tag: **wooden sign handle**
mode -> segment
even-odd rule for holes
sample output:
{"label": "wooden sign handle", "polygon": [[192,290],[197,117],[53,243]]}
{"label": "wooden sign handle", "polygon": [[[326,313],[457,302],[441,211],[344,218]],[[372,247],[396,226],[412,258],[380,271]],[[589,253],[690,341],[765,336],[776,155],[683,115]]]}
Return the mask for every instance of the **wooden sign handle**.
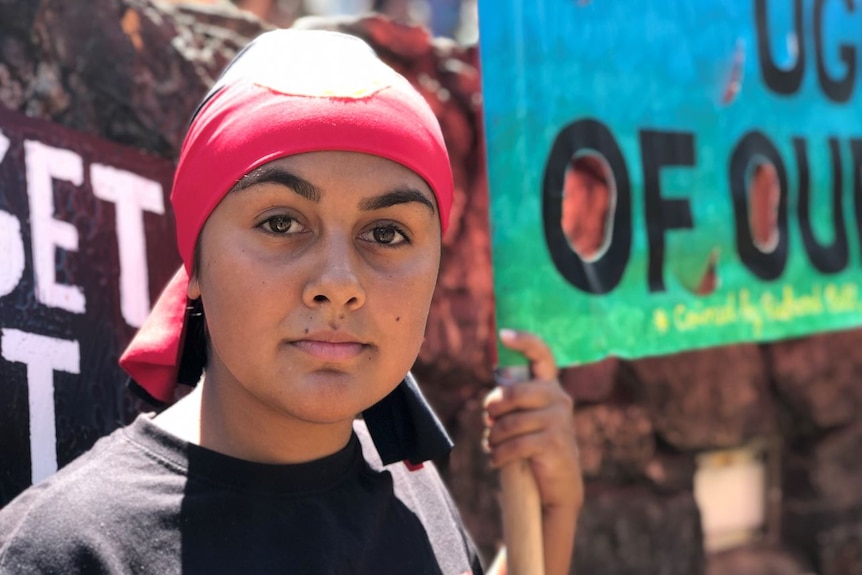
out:
{"label": "wooden sign handle", "polygon": [[[541,502],[535,478],[527,460],[518,460],[503,467],[500,472],[500,481],[502,493],[501,504],[507,560],[507,575],[544,575],[544,565],[541,511]],[[498,382],[502,385],[527,379],[529,375],[528,366],[507,368],[498,372]]]}

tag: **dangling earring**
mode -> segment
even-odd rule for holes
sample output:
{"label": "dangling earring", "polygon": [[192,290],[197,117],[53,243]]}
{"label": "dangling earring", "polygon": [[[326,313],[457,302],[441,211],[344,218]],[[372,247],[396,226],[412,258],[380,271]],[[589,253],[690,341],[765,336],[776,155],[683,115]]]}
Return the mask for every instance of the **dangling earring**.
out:
{"label": "dangling earring", "polygon": [[203,308],[202,300],[199,296],[197,299],[191,300],[187,306],[186,310],[189,317],[202,317],[204,313]]}
{"label": "dangling earring", "polygon": [[179,364],[178,375],[178,383],[194,386],[200,378],[206,365],[207,359],[208,335],[204,310],[201,298],[189,301],[186,310],[186,328],[184,342]]}

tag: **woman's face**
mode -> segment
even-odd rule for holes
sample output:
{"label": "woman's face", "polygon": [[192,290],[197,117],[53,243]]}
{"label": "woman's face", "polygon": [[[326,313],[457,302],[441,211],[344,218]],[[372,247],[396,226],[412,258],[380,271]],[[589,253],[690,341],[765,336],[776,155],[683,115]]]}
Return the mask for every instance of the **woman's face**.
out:
{"label": "woman's face", "polygon": [[423,179],[404,166],[382,158],[359,153],[330,151],[302,154],[277,160],[252,173],[216,207],[202,230],[196,276],[190,282],[189,297],[202,299],[210,340],[206,382],[266,412],[308,423],[332,423],[348,420],[384,397],[400,382],[418,355],[439,267],[441,247],[440,222],[433,193]]}

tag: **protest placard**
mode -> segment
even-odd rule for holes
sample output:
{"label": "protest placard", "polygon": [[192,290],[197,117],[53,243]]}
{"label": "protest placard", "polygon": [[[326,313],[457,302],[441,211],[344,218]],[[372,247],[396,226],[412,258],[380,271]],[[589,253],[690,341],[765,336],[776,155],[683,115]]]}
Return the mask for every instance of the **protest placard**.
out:
{"label": "protest placard", "polygon": [[[609,355],[636,357],[746,341],[764,341],[862,325],[860,244],[862,239],[862,102],[857,84],[862,43],[862,11],[845,2],[803,1],[786,2],[714,0],[692,3],[539,0],[480,3],[480,32],[496,302],[499,325],[533,331],[550,342],[561,365],[588,362]],[[501,349],[503,366],[518,359]]]}
{"label": "protest placard", "polygon": [[134,417],[136,412],[125,393],[125,376],[117,364],[117,357],[149,313],[150,305],[179,264],[167,198],[173,171],[172,162],[46,122],[34,120],[0,109],[0,383],[0,462],[0,507],[26,487],[48,476],[92,445],[94,441]]}

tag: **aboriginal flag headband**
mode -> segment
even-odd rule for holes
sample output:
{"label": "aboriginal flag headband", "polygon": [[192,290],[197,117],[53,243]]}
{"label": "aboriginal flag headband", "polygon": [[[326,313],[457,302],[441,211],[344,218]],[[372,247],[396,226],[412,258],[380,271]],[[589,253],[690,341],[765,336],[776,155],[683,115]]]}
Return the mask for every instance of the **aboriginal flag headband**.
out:
{"label": "aboriginal flag headband", "polygon": [[[369,46],[357,38],[335,32],[303,30],[276,30],[260,36],[239,53],[201,103],[191,121],[181,151],[171,196],[176,222],[178,249],[184,264],[163,291],[148,318],[120,359],[121,366],[131,375],[131,387],[157,403],[172,403],[177,382],[194,386],[203,371],[203,360],[187,335],[201,319],[192,309],[186,295],[198,235],[212,211],[236,182],[251,171],[278,158],[307,152],[331,150],[359,152],[378,156],[400,163],[424,178],[436,196],[442,229],[446,229],[453,196],[452,174],[440,126],[426,101],[405,79],[377,58]],[[388,396],[362,414],[384,463],[406,460],[414,464],[446,454],[453,445],[410,375]]]}

